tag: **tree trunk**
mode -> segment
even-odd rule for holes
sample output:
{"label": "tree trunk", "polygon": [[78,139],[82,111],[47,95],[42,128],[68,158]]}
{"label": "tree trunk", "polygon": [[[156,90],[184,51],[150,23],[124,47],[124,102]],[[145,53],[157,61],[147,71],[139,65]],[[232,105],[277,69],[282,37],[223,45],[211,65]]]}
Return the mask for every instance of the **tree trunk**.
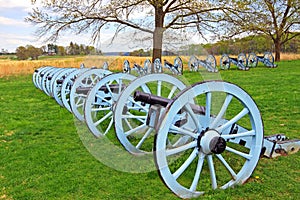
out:
{"label": "tree trunk", "polygon": [[278,39],[274,41],[275,49],[275,61],[278,62],[280,61],[281,45],[281,43],[279,39]]}
{"label": "tree trunk", "polygon": [[[158,6],[156,7],[155,8],[155,29],[153,35],[153,52],[152,63],[154,63],[154,60],[158,58],[161,59],[162,53],[162,45],[164,29],[163,27],[164,19],[163,7],[162,6]],[[152,66],[152,73],[154,69],[154,66]]]}

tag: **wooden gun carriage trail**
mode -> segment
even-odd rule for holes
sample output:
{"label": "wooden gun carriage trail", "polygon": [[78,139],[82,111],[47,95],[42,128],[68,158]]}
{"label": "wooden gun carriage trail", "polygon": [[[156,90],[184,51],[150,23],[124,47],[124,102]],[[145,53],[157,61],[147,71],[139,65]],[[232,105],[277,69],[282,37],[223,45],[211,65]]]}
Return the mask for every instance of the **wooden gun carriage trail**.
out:
{"label": "wooden gun carriage trail", "polygon": [[[151,62],[146,60],[143,68],[135,64],[133,69],[137,71],[138,76],[129,73],[131,70],[129,62],[124,62],[123,73],[111,73],[106,62],[102,69],[92,67],[87,69],[83,64],[80,68],[61,68],[46,66],[36,69],[33,75],[33,82],[36,88],[41,90],[54,99],[60,106],[64,107],[78,119],[86,124],[92,134],[99,139],[106,137],[110,134],[115,134],[121,145],[132,155],[140,156],[153,154],[158,173],[165,184],[173,193],[182,198],[192,198],[197,197],[207,191],[219,188],[225,189],[246,182],[253,172],[261,156],[273,157],[298,152],[300,145],[300,140],[289,140],[282,134],[264,137],[263,123],[259,109],[249,94],[238,86],[228,82],[216,80],[200,82],[187,86],[175,76],[182,74],[183,64],[181,59],[176,58],[173,65],[165,61],[165,65],[174,75],[162,74],[162,65],[158,59],[153,64],[156,73],[151,73]],[[193,62],[199,62],[196,58]]]}

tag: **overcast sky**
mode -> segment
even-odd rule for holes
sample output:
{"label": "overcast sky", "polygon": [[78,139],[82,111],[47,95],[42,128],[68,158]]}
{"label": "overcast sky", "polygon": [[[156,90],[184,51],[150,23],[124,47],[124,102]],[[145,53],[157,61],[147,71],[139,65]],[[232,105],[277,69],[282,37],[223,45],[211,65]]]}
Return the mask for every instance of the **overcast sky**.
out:
{"label": "overcast sky", "polygon": [[[42,39],[38,39],[35,35],[36,27],[31,24],[24,21],[25,18],[32,9],[31,0],[0,0],[0,52],[2,49],[7,50],[10,52],[15,52],[16,48],[20,46],[32,45],[36,47],[40,47],[46,45]],[[132,37],[126,33],[125,33],[111,45],[108,45],[113,34],[113,30],[104,30],[106,31],[101,33],[101,42],[98,46],[90,43],[90,35],[70,35],[61,37],[56,43],[57,45],[64,46],[68,46],[71,41],[79,44],[92,45],[100,49],[104,52],[109,52],[120,51],[124,52],[129,51],[140,48],[149,49],[151,48],[151,42],[148,41],[141,44],[134,44],[127,39]],[[198,43],[199,39],[195,38],[193,42]]]}

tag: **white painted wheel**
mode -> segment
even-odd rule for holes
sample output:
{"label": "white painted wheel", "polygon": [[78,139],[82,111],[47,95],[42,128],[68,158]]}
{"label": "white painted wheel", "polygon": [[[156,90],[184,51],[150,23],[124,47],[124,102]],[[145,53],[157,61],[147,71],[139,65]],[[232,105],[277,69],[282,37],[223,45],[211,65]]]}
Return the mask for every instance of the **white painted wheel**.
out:
{"label": "white painted wheel", "polygon": [[32,77],[32,81],[35,86],[35,87],[39,89],[39,86],[38,79],[40,72],[46,68],[47,67],[41,67],[39,68],[34,70],[34,72]]}
{"label": "white painted wheel", "polygon": [[126,73],[130,74],[131,72],[130,64],[128,60],[125,60],[123,64],[123,73]]}
{"label": "white painted wheel", "polygon": [[77,70],[78,69],[73,68],[69,68],[65,70],[60,73],[56,78],[52,86],[53,95],[52,93],[52,95],[58,104],[63,107],[63,104],[61,94],[62,85],[65,78],[71,73]]}
{"label": "white painted wheel", "polygon": [[183,63],[181,58],[180,57],[176,57],[174,61],[174,65],[176,69],[176,74],[178,75],[182,75],[183,73]]}
{"label": "white painted wheel", "polygon": [[[177,96],[172,103],[168,105],[162,117],[161,123],[157,131],[154,150],[155,154],[155,160],[160,176],[169,189],[181,198],[189,198],[196,197],[202,194],[206,191],[219,188],[225,189],[234,185],[244,183],[250,176],[254,170],[258,162],[262,148],[263,136],[263,125],[260,113],[255,103],[249,95],[243,90],[237,86],[230,83],[219,81],[212,81],[194,84],[192,87],[186,89]],[[187,102],[192,99],[205,107],[205,114],[199,114],[195,113],[191,105]],[[190,137],[185,143],[177,146],[169,145],[169,141],[184,136]],[[173,122],[178,113],[187,115],[180,125],[175,126]]]}
{"label": "white painted wheel", "polygon": [[164,97],[170,99],[172,98],[182,90],[186,87],[181,81],[174,77],[170,75],[164,74],[150,74],[136,79],[129,85],[128,85],[120,96],[114,111],[115,131],[120,143],[124,146],[126,150],[133,154],[139,154],[152,153],[153,146],[154,128],[147,126],[147,115],[149,111],[150,106],[149,104],[137,101],[134,98],[134,94],[136,91],[140,91],[155,95],[160,97]]}
{"label": "white painted wheel", "polygon": [[78,76],[74,82],[70,92],[70,105],[72,113],[73,113],[78,120],[83,121],[84,121],[84,106],[88,91],[92,89],[102,78],[112,73],[112,72],[107,70],[101,69],[93,69],[86,71],[79,76]]}
{"label": "white painted wheel", "polygon": [[136,77],[132,75],[124,73],[117,73],[115,74],[111,74],[101,79],[89,92],[86,99],[84,109],[84,115],[85,121],[88,127],[94,136],[99,137],[106,135],[111,129],[113,125],[114,120],[113,119],[113,114],[116,103],[120,95],[126,86],[132,82]]}
{"label": "white painted wheel", "polygon": [[69,74],[68,75],[64,80],[61,87],[61,98],[63,106],[70,112],[72,112],[70,105],[70,93],[75,80],[78,76],[86,71],[91,70],[88,68],[81,68],[74,71]]}
{"label": "white painted wheel", "polygon": [[65,72],[71,68],[60,68],[60,70],[59,70],[54,74],[53,75],[48,86],[50,88],[47,88],[48,91],[51,97],[54,97],[53,88],[54,85],[61,73]]}
{"label": "white painted wheel", "polygon": [[151,74],[152,67],[151,69],[152,65],[152,64],[150,60],[148,58],[146,61],[145,59],[144,66],[144,70],[146,73],[147,74]]}
{"label": "white painted wheel", "polygon": [[238,69],[245,70],[249,70],[248,64],[248,60],[245,54],[244,53],[240,53],[237,58],[238,62],[237,67],[238,65]]}
{"label": "white painted wheel", "polygon": [[189,60],[188,65],[190,71],[198,71],[199,66],[198,63],[198,58],[197,57],[193,55],[194,56],[191,56]]}
{"label": "white painted wheel", "polygon": [[161,73],[162,71],[162,66],[161,62],[159,58],[157,58],[156,60],[155,58],[154,65],[154,73]]}
{"label": "white painted wheel", "polygon": [[248,58],[248,67],[254,68],[257,67],[258,63],[258,58],[256,54],[252,52],[253,53],[249,53]]}
{"label": "white painted wheel", "polygon": [[223,54],[220,59],[220,68],[223,70],[228,70],[230,67],[230,59],[228,55],[227,54]]}
{"label": "white painted wheel", "polygon": [[52,69],[47,71],[44,75],[42,79],[42,89],[46,95],[47,94],[49,97],[50,95],[50,88],[49,90],[51,81],[53,75],[55,75],[55,73],[60,72],[58,71],[62,68],[58,68],[54,67]]}
{"label": "white painted wheel", "polygon": [[40,90],[44,90],[42,88],[42,84],[43,84],[42,80],[45,74],[48,71],[53,69],[53,67],[49,66],[45,66],[47,67],[43,67],[40,71],[39,69],[37,76],[36,74],[36,79],[35,81],[37,85],[37,86]]}
{"label": "white painted wheel", "polygon": [[210,55],[207,56],[205,62],[206,60],[206,63],[208,66],[207,70],[210,72],[218,72],[216,65],[216,60],[214,56],[210,54]]}

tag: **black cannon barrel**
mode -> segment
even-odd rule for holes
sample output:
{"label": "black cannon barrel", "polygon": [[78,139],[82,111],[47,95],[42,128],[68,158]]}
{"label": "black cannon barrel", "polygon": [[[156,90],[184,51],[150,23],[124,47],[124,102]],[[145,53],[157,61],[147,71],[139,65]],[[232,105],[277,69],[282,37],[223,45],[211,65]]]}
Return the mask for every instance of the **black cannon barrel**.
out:
{"label": "black cannon barrel", "polygon": [[[168,103],[172,101],[172,99],[170,99],[162,97],[147,93],[145,93],[141,91],[135,91],[134,96],[134,100],[136,101],[140,101],[148,104],[153,105],[157,104],[162,106],[165,107],[166,107]],[[206,110],[204,106],[197,105],[193,104],[189,104],[194,113],[197,114],[205,115],[205,110]]]}
{"label": "black cannon barrel", "polygon": [[76,93],[79,94],[87,95],[88,93],[92,88],[93,87],[80,87],[76,88]]}
{"label": "black cannon barrel", "polygon": [[[104,85],[99,88],[99,91],[104,91],[102,92],[107,93],[111,90],[114,93],[118,92],[119,90],[120,85],[118,84],[110,84],[108,90],[108,87]],[[87,95],[89,91],[94,87],[92,86],[88,86],[90,87],[80,87],[76,88],[76,93],[78,94],[82,94]],[[121,90],[122,90],[126,87],[125,86],[123,83],[121,86]]]}
{"label": "black cannon barrel", "polygon": [[230,57],[230,59],[236,62],[238,62],[238,60],[239,59],[235,58]]}
{"label": "black cannon barrel", "polygon": [[264,59],[264,56],[257,56],[258,59]]}
{"label": "black cannon barrel", "polygon": [[[118,92],[120,88],[120,84],[109,84],[109,89],[108,88],[108,87],[104,85],[105,86],[100,86],[102,87],[98,90],[105,92],[103,93],[108,93],[110,88],[111,92],[112,90],[113,92],[118,90]],[[125,84],[122,84],[121,87],[121,91],[125,88]]]}
{"label": "black cannon barrel", "polygon": [[139,91],[135,91],[134,96],[134,100],[136,101],[140,101],[148,104],[153,105],[157,104],[162,106],[164,107],[168,106],[166,105],[172,100],[162,97],[147,93],[146,93]]}
{"label": "black cannon barrel", "polygon": [[63,79],[59,79],[55,81],[58,83],[56,84],[63,84],[64,79],[63,81]]}

